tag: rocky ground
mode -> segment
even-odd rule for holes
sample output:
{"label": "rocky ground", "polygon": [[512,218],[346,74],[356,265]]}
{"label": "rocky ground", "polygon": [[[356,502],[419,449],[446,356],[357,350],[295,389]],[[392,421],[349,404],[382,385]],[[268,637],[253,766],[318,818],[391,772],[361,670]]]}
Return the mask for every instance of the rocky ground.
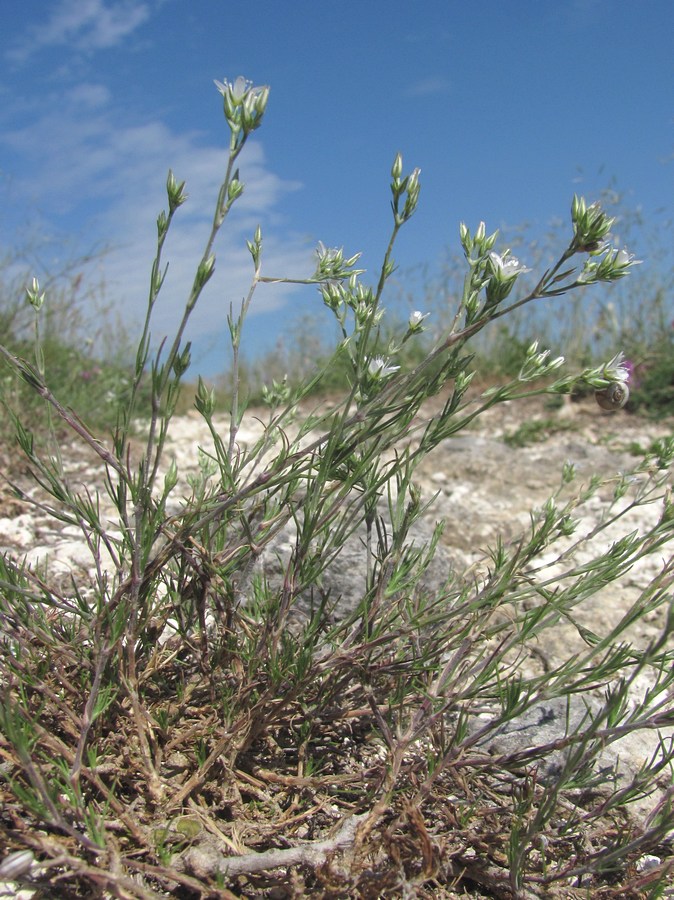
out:
{"label": "rocky ground", "polygon": [[[595,472],[607,477],[631,470],[655,439],[674,434],[674,420],[648,421],[625,412],[603,413],[591,399],[551,409],[539,400],[497,406],[460,435],[445,441],[424,460],[417,477],[425,497],[437,496],[426,517],[429,530],[437,520],[445,520],[440,564],[478,575],[485,565],[485,550],[500,536],[507,542],[527,530],[532,508],[540,507],[560,483],[562,468],[569,461],[576,467],[576,483],[586,483]],[[78,528],[58,522],[47,511],[17,498],[6,484],[0,488],[0,550],[25,559],[30,566],[48,565],[53,576],[83,573],[91,569],[91,556]],[[629,572],[618,586],[595,596],[579,611],[578,620],[587,627],[604,629],[620,617],[662,563],[662,558],[651,557]],[[175,457],[184,487],[187,475],[197,469],[198,447],[210,445],[208,430],[195,414],[175,419],[167,446],[167,457]],[[60,446],[72,481],[91,490],[101,486],[101,465],[73,441]],[[552,667],[572,651],[578,639],[576,628],[561,625],[527,664],[534,669]],[[557,721],[557,735],[564,726],[564,710],[535,709],[518,726],[519,742],[544,739],[540,725]],[[643,528],[657,520],[662,507],[653,506],[638,509],[627,522],[621,522],[601,536],[604,546],[633,528]],[[639,620],[631,637],[643,645],[662,627],[662,612]],[[588,527],[599,517],[605,505],[606,490],[586,504],[580,516]],[[620,748],[621,755],[636,767],[657,739]],[[238,439],[244,444],[260,434],[261,424],[252,415],[246,419]],[[38,497],[17,460],[7,461],[17,483],[30,495]],[[113,508],[102,491],[102,516],[112,516]],[[512,746],[512,735],[502,734],[502,747]],[[228,424],[223,417],[221,424],[224,433]]]}
{"label": "rocky ground", "polygon": [[[540,397],[523,402],[501,404],[480,417],[469,429],[443,442],[424,461],[415,476],[426,498],[437,497],[425,517],[430,528],[438,519],[445,522],[442,543],[455,570],[463,572],[484,562],[486,549],[493,546],[499,536],[507,543],[529,526],[531,510],[540,507],[560,483],[563,465],[572,462],[577,474],[574,485],[587,482],[594,472],[606,477],[631,470],[656,438],[674,434],[674,420],[648,420],[623,412],[603,413],[591,399],[550,409]],[[0,550],[24,558],[33,567],[48,562],[51,574],[69,576],[74,571],[91,569],[92,560],[79,528],[56,521],[48,512],[16,498],[9,485],[0,483]],[[166,448],[166,459],[176,459],[181,479],[174,493],[177,511],[181,491],[188,492],[187,479],[198,467],[198,447],[210,447],[210,436],[204,422],[194,413],[174,419]],[[100,461],[74,441],[66,441],[60,448],[71,481],[76,488],[100,489],[102,516],[115,528],[115,510],[102,487],[102,469]],[[638,584],[660,564],[653,557],[642,570],[629,573],[608,606],[602,596],[584,610],[590,625],[592,616],[617,616]],[[40,496],[17,459],[5,461],[13,479],[32,497]],[[252,414],[247,417],[239,434],[241,444],[251,443],[262,431],[261,421]],[[660,508],[639,508],[629,522],[629,528],[639,528],[658,517]],[[588,522],[603,511],[606,490],[582,508]],[[624,534],[628,527],[623,521],[605,535],[605,542]],[[220,423],[225,435],[229,425],[224,416]]]}
{"label": "rocky ground", "polygon": [[[450,550],[458,568],[478,561],[499,534],[508,541],[527,525],[531,509],[541,505],[559,485],[564,462],[573,462],[580,480],[587,480],[594,472],[604,475],[629,471],[656,438],[674,434],[674,420],[647,420],[625,412],[603,413],[590,399],[549,410],[539,397],[527,401],[501,404],[481,416],[469,429],[443,442],[422,464],[415,477],[427,497],[438,495],[428,520],[445,519],[444,543]],[[25,556],[31,566],[49,558],[50,564],[65,571],[91,563],[78,528],[58,523],[46,512],[18,499],[4,478],[0,482],[0,550]],[[210,447],[210,433],[201,419],[194,413],[173,419],[165,456],[176,460],[184,488],[188,475],[198,470],[198,447]],[[99,460],[74,440],[66,440],[59,448],[74,487],[100,488],[103,516],[113,516],[115,511],[102,488],[102,468]],[[5,450],[5,458],[0,457],[0,467],[31,497],[39,496],[16,452],[10,458]],[[245,446],[262,432],[261,421],[252,414],[245,419],[238,438]],[[217,422],[226,434],[228,422],[224,416]],[[180,496],[181,483],[173,494]]]}
{"label": "rocky ground", "polygon": [[[426,514],[428,532],[439,519],[445,522],[441,562],[461,572],[478,572],[485,564],[486,552],[500,536],[506,543],[527,531],[532,509],[539,508],[559,485],[564,463],[573,462],[577,475],[573,486],[589,482],[591,475],[614,476],[632,469],[655,439],[674,434],[674,420],[647,420],[623,411],[606,414],[590,398],[551,409],[543,397],[501,404],[481,416],[470,428],[443,442],[423,462],[416,475],[424,496],[437,498]],[[0,552],[9,552],[35,567],[48,563],[52,577],[91,570],[92,558],[78,527],[59,522],[43,510],[15,497],[8,485],[0,485]],[[166,447],[166,459],[175,458],[181,478],[174,494],[177,511],[181,491],[188,492],[187,478],[198,469],[198,448],[211,446],[211,438],[203,420],[195,413],[174,419]],[[617,620],[633,599],[637,588],[656,572],[662,560],[652,556],[626,575],[618,588],[612,586],[610,595],[600,594],[584,605],[578,618],[590,628],[599,617],[603,625]],[[102,515],[115,529],[115,510],[102,487],[101,462],[74,440],[59,447],[74,487],[100,490]],[[640,507],[625,521],[621,521],[602,536],[604,546],[634,528],[641,528],[657,519],[660,507]],[[577,636],[573,628],[560,629],[556,644],[541,648],[541,660],[550,665],[569,651]],[[610,487],[591,499],[582,509],[581,524],[588,526],[601,516]],[[262,433],[261,419],[248,414],[237,438],[245,446]],[[656,615],[650,620],[640,620],[634,637],[644,643],[657,632],[662,616]],[[9,468],[18,484],[32,497],[40,496],[15,458]],[[225,436],[229,421],[223,416],[219,423]],[[585,558],[590,559],[592,548],[586,549]]]}
{"label": "rocky ground", "polygon": [[[479,418],[470,428],[443,442],[423,462],[416,477],[426,498],[437,497],[426,515],[428,532],[439,519],[445,521],[442,562],[463,573],[483,568],[486,552],[500,536],[507,543],[528,529],[531,510],[540,507],[559,485],[564,463],[573,462],[577,475],[573,486],[587,482],[594,473],[607,477],[631,470],[656,438],[674,434],[674,420],[648,420],[623,411],[606,414],[590,398],[551,409],[543,397],[497,405]],[[72,572],[92,569],[91,555],[78,527],[58,522],[45,511],[18,500],[5,484],[0,494],[0,550],[25,558],[30,566],[49,564],[50,574],[70,578]],[[188,492],[187,479],[198,467],[198,448],[212,445],[206,423],[194,413],[174,419],[166,447],[166,459],[175,458],[181,478],[175,492],[177,510],[181,491]],[[626,575],[618,588],[612,586],[610,595],[600,594],[584,605],[578,616],[590,629],[595,621],[616,621],[634,598],[636,589],[658,570],[661,560],[652,556]],[[102,515],[115,527],[115,510],[103,489],[100,462],[73,440],[59,447],[74,486],[101,489]],[[601,537],[605,545],[633,528],[641,528],[658,518],[660,507],[640,507],[628,520],[619,522]],[[572,626],[558,631],[556,643],[541,648],[541,663],[550,665],[569,652],[578,636]],[[246,417],[237,439],[245,446],[262,434],[262,420],[252,413]],[[598,518],[605,506],[606,489],[583,507],[581,519],[586,526]],[[639,622],[635,639],[647,642],[661,626],[660,614]],[[39,496],[17,463],[10,467],[29,496]],[[218,423],[226,436],[228,422],[224,415]]]}

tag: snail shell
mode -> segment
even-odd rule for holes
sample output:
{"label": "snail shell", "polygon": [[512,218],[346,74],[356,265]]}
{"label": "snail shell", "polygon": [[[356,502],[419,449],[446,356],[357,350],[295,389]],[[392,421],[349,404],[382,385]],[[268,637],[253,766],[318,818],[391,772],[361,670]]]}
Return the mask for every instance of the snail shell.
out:
{"label": "snail shell", "polygon": [[614,411],[624,407],[628,401],[629,397],[629,389],[626,383],[622,382],[615,382],[603,389],[595,391],[595,399],[600,408],[609,411]]}

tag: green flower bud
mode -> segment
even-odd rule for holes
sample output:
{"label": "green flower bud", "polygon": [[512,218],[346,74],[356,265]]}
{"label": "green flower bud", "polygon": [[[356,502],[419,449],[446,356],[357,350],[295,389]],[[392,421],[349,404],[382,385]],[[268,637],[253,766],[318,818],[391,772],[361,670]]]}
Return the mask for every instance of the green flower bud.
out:
{"label": "green flower bud", "polygon": [[26,288],[26,294],[28,300],[35,310],[36,312],[40,310],[44,302],[45,296],[45,292],[40,292],[40,286],[37,278],[33,277],[30,287]]}
{"label": "green flower bud", "polygon": [[199,264],[195,278],[195,287],[202,288],[208,281],[214,272],[215,260],[215,256],[211,255]]}
{"label": "green flower bud", "polygon": [[197,391],[195,397],[195,408],[204,418],[209,419],[213,414],[215,407],[215,392],[214,388],[207,388],[201,376],[199,375]]}
{"label": "green flower bud", "polygon": [[343,290],[340,284],[336,282],[328,282],[320,286],[320,292],[324,303],[333,313],[338,314],[344,303],[344,297]]}
{"label": "green flower bud", "polygon": [[604,213],[598,203],[593,203],[587,206],[585,199],[574,195],[571,211],[574,235],[571,247],[571,252],[595,252],[600,249],[615,220]]}
{"label": "green flower bud", "polygon": [[165,212],[161,211],[157,218],[157,230],[159,239],[163,238],[166,234],[168,230],[168,218]]}
{"label": "green flower bud", "polygon": [[179,378],[187,371],[191,362],[191,344],[189,341],[182,352],[176,355],[173,364],[173,370],[175,375]]}
{"label": "green flower bud", "polygon": [[[459,231],[460,239],[461,243],[465,251],[467,246],[470,242],[470,233],[468,228],[464,222],[460,222],[459,227]],[[466,252],[470,252],[469,250]]]}
{"label": "green flower bud", "polygon": [[272,387],[270,388],[264,384],[262,388],[262,397],[265,404],[270,407],[274,408],[286,403],[290,398],[290,389],[288,385],[288,377],[286,374],[282,381],[272,380]]}
{"label": "green flower bud", "polygon": [[316,281],[331,280],[340,280],[355,275],[362,274],[363,270],[354,270],[353,267],[360,257],[360,252],[345,260],[342,249],[327,248],[320,240],[316,252],[318,263],[312,279]]}
{"label": "green flower bud", "polygon": [[403,213],[403,217],[405,221],[409,219],[416,209],[418,202],[420,190],[419,177],[421,171],[419,168],[415,168],[407,180],[406,190],[407,196]]}
{"label": "green flower bud", "polygon": [[173,458],[170,463],[169,467],[164,477],[164,496],[166,496],[173,490],[177,483],[178,479],[178,467],[175,458]]}
{"label": "green flower bud", "polygon": [[227,188],[229,204],[233,203],[244,191],[244,185],[235,176],[229,183]]}
{"label": "green flower bud", "polygon": [[527,348],[525,360],[521,368],[518,376],[518,380],[524,382],[531,381],[544,376],[554,371],[562,366],[564,362],[564,357],[559,357],[549,360],[549,350],[538,352],[538,341],[535,341]]}
{"label": "green flower bud", "polygon": [[254,264],[256,268],[259,266],[261,251],[262,238],[260,225],[258,225],[255,231],[253,241],[247,241],[247,247],[253,259]]}
{"label": "green flower bud", "polygon": [[169,214],[171,214],[181,205],[186,201],[187,195],[184,191],[185,185],[185,181],[178,183],[173,174],[172,170],[169,170],[167,180],[167,191],[169,207]]}

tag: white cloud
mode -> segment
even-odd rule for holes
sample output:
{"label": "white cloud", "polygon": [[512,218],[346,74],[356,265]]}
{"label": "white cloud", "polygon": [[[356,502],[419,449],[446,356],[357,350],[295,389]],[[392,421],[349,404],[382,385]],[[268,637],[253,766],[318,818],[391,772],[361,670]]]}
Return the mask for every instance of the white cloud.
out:
{"label": "white cloud", "polygon": [[449,93],[451,90],[451,83],[445,78],[441,76],[434,76],[419,80],[413,83],[405,90],[405,97],[417,97],[430,96]]}
{"label": "white cloud", "polygon": [[148,3],[134,0],[61,0],[52,6],[45,22],[29,29],[26,38],[19,44],[7,51],[7,57],[16,62],[24,62],[42,47],[69,44],[83,50],[89,51],[116,46],[142,25],[151,16]]}
{"label": "white cloud", "polygon": [[[106,299],[130,328],[144,316],[152,261],[156,250],[156,217],[166,206],[165,183],[168,169],[187,184],[188,201],[178,212],[165,246],[163,263],[169,262],[169,272],[157,306],[152,332],[158,341],[179,323],[211,226],[214,206],[227,163],[228,134],[223,124],[215,141],[202,132],[175,132],[156,115],[132,114],[105,82],[105,66],[95,71],[91,57],[101,48],[124,47],[160,4],[162,0],[54,0],[40,23],[29,24],[4,59],[21,65],[45,48],[62,48],[56,56],[65,60],[36,91],[24,90],[8,94],[12,104],[3,108],[0,142],[5,170],[11,173],[12,212],[18,219],[18,210],[36,210],[32,220],[43,244],[66,248],[74,257],[102,247],[107,251],[97,261],[91,277],[104,282]],[[226,317],[232,303],[235,310],[248,291],[253,268],[246,244],[259,223],[263,229],[263,272],[274,277],[303,277],[313,269],[312,251],[304,239],[285,230],[282,237],[273,237],[284,224],[278,203],[299,184],[280,179],[268,166],[261,142],[252,139],[237,162],[245,189],[215,242],[216,271],[199,301],[187,336],[204,347],[208,341],[227,339]],[[296,288],[280,285],[259,288],[251,308],[251,316],[279,308]]]}
{"label": "white cloud", "polygon": [[73,106],[88,110],[104,108],[110,101],[111,97],[110,91],[105,85],[90,83],[82,83],[71,89],[69,93],[70,100]]}
{"label": "white cloud", "polygon": [[[106,284],[106,296],[129,327],[144,316],[151,266],[156,249],[156,216],[166,207],[165,180],[170,167],[179,181],[185,180],[188,202],[178,210],[165,247],[164,262],[169,262],[169,272],[156,310],[153,336],[158,340],[177,326],[190,291],[194,273],[210,231],[214,206],[227,163],[227,140],[223,129],[223,145],[212,145],[199,133],[176,133],[160,120],[133,123],[116,111],[107,88],[89,82],[64,93],[58,105],[45,103],[46,112],[26,126],[0,134],[0,140],[22,159],[22,172],[13,177],[13,194],[17,201],[40,208],[43,221],[50,219],[79,237],[84,252],[97,243],[111,249],[97,264],[97,274]],[[306,277],[313,267],[312,251],[299,236],[274,237],[283,221],[277,207],[284,196],[300,185],[280,179],[268,166],[261,142],[251,141],[237,162],[245,189],[215,242],[216,270],[197,307],[188,336],[205,350],[207,342],[226,339],[226,318],[231,302],[236,309],[248,290],[253,269],[245,241],[251,238],[258,222],[262,226],[264,272],[271,276]],[[281,306],[293,288],[282,286],[260,288],[251,307],[252,316]],[[49,135],[47,154],[42,136]]]}

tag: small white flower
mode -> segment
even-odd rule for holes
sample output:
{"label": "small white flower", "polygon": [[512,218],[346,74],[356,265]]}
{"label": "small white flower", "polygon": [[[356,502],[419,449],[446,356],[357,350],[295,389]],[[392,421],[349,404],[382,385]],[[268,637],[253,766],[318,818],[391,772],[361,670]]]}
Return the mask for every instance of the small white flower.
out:
{"label": "small white flower", "polygon": [[604,376],[612,381],[617,381],[625,383],[629,380],[630,374],[629,368],[624,364],[624,353],[621,351],[612,358],[603,368]]}
{"label": "small white flower", "polygon": [[238,76],[232,84],[225,79],[221,82],[215,80],[215,84],[219,92],[224,96],[228,95],[234,105],[239,105],[242,101],[248,90],[252,88],[252,82],[248,80],[243,76]]}
{"label": "small white flower", "polygon": [[373,379],[382,379],[387,377],[392,374],[400,368],[399,366],[389,366],[388,361],[381,357],[373,357],[368,364],[368,372]]}
{"label": "small white flower", "polygon": [[641,264],[643,261],[635,259],[635,255],[628,252],[626,248],[618,250],[615,260],[615,264],[620,267],[624,268],[629,266]]}
{"label": "small white flower", "polygon": [[343,251],[336,248],[327,248],[320,239],[315,253],[319,259],[333,260],[343,255]]}
{"label": "small white flower", "polygon": [[496,272],[508,278],[531,271],[521,263],[517,257],[512,256],[508,256],[509,251],[506,251],[502,256],[491,250],[489,257]]}
{"label": "small white flower", "polygon": [[233,83],[225,79],[221,82],[216,80],[214,82],[218,90],[233,108],[247,105],[249,114],[257,107],[259,113],[263,112],[266,105],[269,90],[268,86],[254,86],[252,82],[243,76],[238,76]]}
{"label": "small white flower", "polygon": [[424,314],[420,311],[416,310],[411,313],[409,317],[408,323],[411,330],[418,330],[424,320],[431,314],[429,313]]}

